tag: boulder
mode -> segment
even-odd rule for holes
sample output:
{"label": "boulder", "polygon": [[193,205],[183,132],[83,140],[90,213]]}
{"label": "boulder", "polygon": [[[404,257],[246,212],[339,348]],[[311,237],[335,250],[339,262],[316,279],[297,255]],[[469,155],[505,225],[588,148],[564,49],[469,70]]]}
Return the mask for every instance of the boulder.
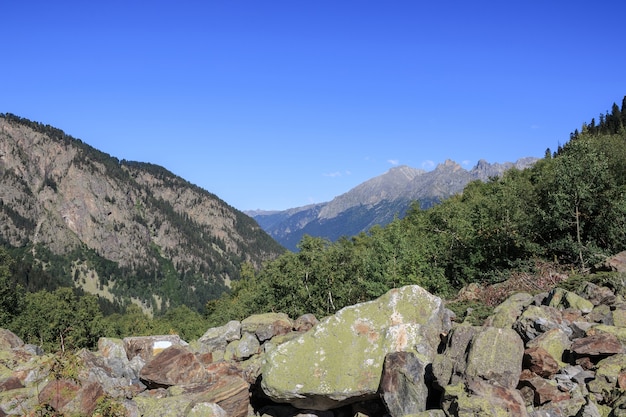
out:
{"label": "boulder", "polygon": [[223,351],[230,342],[241,338],[241,322],[233,320],[222,326],[208,329],[198,340],[198,343],[200,347],[200,351],[204,353],[218,351]]}
{"label": "boulder", "polygon": [[601,304],[594,307],[592,311],[587,315],[585,319],[589,322],[593,322],[608,325],[613,325],[613,315],[610,306],[605,304]]}
{"label": "boulder", "polygon": [[124,342],[120,339],[109,338],[103,337],[98,340],[98,353],[105,359],[106,363],[110,369],[113,376],[134,379],[139,377],[131,367],[124,346]]}
{"label": "boulder", "polygon": [[558,327],[545,332],[527,343],[526,348],[532,348],[539,347],[548,352],[557,363],[560,368],[566,365],[562,362],[564,353],[564,352],[570,348],[571,344],[568,334]]}
{"label": "boulder", "polygon": [[195,405],[193,398],[180,395],[168,397],[169,396],[157,397],[149,396],[136,396],[133,400],[136,404],[140,416],[161,417],[173,417],[175,416],[186,417],[188,413]]}
{"label": "boulder", "polygon": [[308,313],[310,314],[305,314],[297,318],[294,323],[293,329],[297,332],[304,332],[308,331],[320,322],[315,315]]}
{"label": "boulder", "polygon": [[526,309],[514,324],[513,327],[519,334],[525,342],[529,341],[551,329],[559,328],[565,332],[569,336],[573,331],[568,327],[568,323],[564,321],[561,312],[557,309],[553,307],[543,305],[539,306],[531,305]]}
{"label": "boulder", "polygon": [[577,339],[572,342],[570,349],[570,351],[576,355],[576,357],[582,357],[586,356],[591,357],[604,357],[625,352],[621,344],[615,335],[608,333],[610,334],[597,334]]}
{"label": "boulder", "polygon": [[135,380],[134,374],[130,368],[121,372],[129,374],[123,376],[117,373],[119,369],[115,371],[109,365],[108,359],[96,353],[83,349],[76,353],[75,357],[79,372],[78,376],[81,381],[85,383],[97,383],[108,396],[113,397],[122,397],[132,395],[133,392],[139,392],[145,389],[146,386]]}
{"label": "boulder", "polygon": [[200,402],[193,405],[189,410],[186,417],[229,417],[226,411],[218,405],[214,403],[204,402]]}
{"label": "boulder", "polygon": [[249,392],[250,386],[242,377],[235,375],[225,375],[220,378],[196,385],[184,387],[180,396],[193,398],[193,405],[200,403],[214,403],[224,410],[229,417],[247,417],[250,403]]}
{"label": "boulder", "polygon": [[136,356],[140,356],[143,362],[147,363],[154,357],[164,350],[172,346],[189,346],[186,342],[180,339],[179,335],[161,335],[157,336],[150,336],[128,337],[123,339],[124,346],[128,359],[131,360]]}
{"label": "boulder", "polygon": [[539,376],[533,375],[528,377],[524,377],[520,380],[519,387],[529,387],[532,391],[532,400],[534,406],[540,406],[550,402],[558,402],[568,400],[570,399],[570,395],[566,392],[560,390],[556,382],[552,380],[543,378]]}
{"label": "boulder", "polygon": [[183,347],[173,346],[166,349],[158,355],[142,368],[140,375],[141,380],[150,388],[163,387],[168,387],[174,385],[191,385],[205,382],[208,380],[209,374],[202,364],[198,361],[195,355]]}
{"label": "boulder", "polygon": [[384,358],[388,353],[400,351],[412,351],[426,363],[430,363],[436,354],[441,334],[450,330],[449,316],[441,299],[429,293],[419,286],[406,286],[391,291],[375,300],[343,308],[334,315],[323,320],[311,330],[295,339],[279,345],[266,354],[266,362],[263,367],[261,386],[267,396],[277,402],[290,403],[298,408],[318,410],[328,410],[359,401],[376,398],[382,372]]}
{"label": "boulder", "polygon": [[626,250],[619,253],[608,258],[605,262],[605,266],[610,270],[622,273],[626,272]]}
{"label": "boulder", "polygon": [[611,335],[615,337],[621,343],[623,347],[626,347],[626,328],[624,328],[602,324],[598,324],[589,328],[587,331],[587,336],[600,335]]}
{"label": "boulder", "polygon": [[454,326],[447,336],[447,341],[444,352],[435,356],[432,365],[432,369],[434,376],[436,385],[442,390],[449,385],[455,385],[465,380],[465,371],[467,367],[467,358],[468,348],[473,338],[482,328],[463,324],[463,325]]}
{"label": "boulder", "polygon": [[19,378],[15,377],[16,376],[12,376],[0,381],[0,392],[7,391],[24,388],[24,386]]}
{"label": "boulder", "polygon": [[549,306],[561,309],[565,309],[570,308],[584,313],[588,313],[592,311],[594,304],[578,295],[562,288],[556,288],[549,292],[548,299],[546,300]]}
{"label": "boulder", "polygon": [[611,312],[612,316],[612,324],[616,327],[622,328],[626,328],[626,310],[622,309],[616,309]]}
{"label": "boulder", "polygon": [[9,330],[0,328],[0,351],[4,350],[8,350],[16,348],[20,348],[24,346],[24,343],[19,337]]}
{"label": "boulder", "polygon": [[604,304],[610,305],[614,303],[616,299],[614,292],[608,287],[602,287],[592,283],[586,282],[582,291],[581,295],[595,305],[599,305]]}
{"label": "boulder", "polygon": [[626,354],[618,354],[606,358],[598,362],[596,366],[596,371],[595,378],[591,381],[588,384],[589,391],[601,395],[605,398],[609,398],[615,392],[620,390],[623,391],[626,376]]}
{"label": "boulder", "polygon": [[91,416],[95,409],[98,400],[105,395],[105,393],[101,385],[95,382],[86,382],[81,385],[79,390],[75,393],[74,397],[63,406],[61,410],[65,415]]}
{"label": "boulder", "polygon": [[488,380],[497,383],[506,388],[514,389],[517,385],[522,369],[522,364],[524,352],[524,345],[519,335],[512,329],[485,327],[474,336],[471,343],[467,361],[466,378],[470,380]]}
{"label": "boulder", "polygon": [[72,400],[80,389],[80,386],[77,382],[66,379],[54,379],[45,385],[45,386],[38,395],[38,399],[40,404],[49,406],[56,411],[61,411],[64,406]]}
{"label": "boulder", "polygon": [[252,315],[241,322],[241,327],[242,333],[245,332],[253,334],[257,337],[260,342],[263,342],[270,339],[275,336],[282,335],[292,331],[293,327],[293,321],[285,313],[267,313],[263,314]]}
{"label": "boulder", "polygon": [[391,417],[398,417],[425,411],[428,394],[428,388],[425,375],[426,364],[422,363],[416,355],[412,352],[392,352],[385,357],[380,385],[381,397]]}
{"label": "boulder", "polygon": [[224,355],[224,360],[233,360],[240,361],[248,358],[261,352],[261,346],[257,337],[253,334],[247,332],[242,335],[241,339],[230,342],[226,348]]}
{"label": "boulder", "polygon": [[544,378],[549,378],[556,374],[559,369],[559,365],[552,355],[543,348],[541,347],[534,347],[530,348],[527,348],[524,353],[524,358],[523,365],[525,369],[528,369],[534,373]]}
{"label": "boulder", "polygon": [[199,412],[203,411],[211,413],[216,412],[219,417],[225,415],[229,417],[247,417],[249,405],[249,385],[240,377],[227,375],[215,381],[206,380],[202,383],[181,387],[171,387],[167,390],[157,389],[145,392],[132,399],[137,405],[139,415],[145,416],[158,417],[204,415]]}
{"label": "boulder", "polygon": [[467,386],[463,384],[450,385],[446,387],[442,399],[442,408],[447,416],[461,416],[465,417],[478,416],[491,416],[528,417],[524,401],[519,391],[497,385],[493,385],[486,381],[474,380]]}
{"label": "boulder", "polygon": [[486,320],[485,325],[487,326],[503,328],[511,328],[526,307],[530,305],[533,301],[533,296],[527,293],[517,293],[510,296],[502,303],[495,308],[493,314]]}

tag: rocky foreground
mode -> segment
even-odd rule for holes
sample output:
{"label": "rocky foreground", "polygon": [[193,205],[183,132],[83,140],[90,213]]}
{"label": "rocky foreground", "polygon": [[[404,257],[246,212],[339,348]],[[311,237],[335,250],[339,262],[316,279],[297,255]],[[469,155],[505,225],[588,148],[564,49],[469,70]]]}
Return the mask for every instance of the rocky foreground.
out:
{"label": "rocky foreground", "polygon": [[626,302],[610,289],[587,283],[579,295],[559,288],[539,295],[516,293],[495,309],[494,313],[482,327],[456,322],[442,300],[415,285],[392,290],[378,299],[342,309],[334,315],[319,321],[309,314],[293,320],[281,313],[254,316],[208,330],[199,340],[187,343],[175,335],[115,339],[101,338],[96,352],[86,351],[62,355],[43,354],[36,346],[26,345],[9,330],[0,330],[0,415],[155,416],[318,416],[322,417],[427,416],[585,416],[626,416]]}

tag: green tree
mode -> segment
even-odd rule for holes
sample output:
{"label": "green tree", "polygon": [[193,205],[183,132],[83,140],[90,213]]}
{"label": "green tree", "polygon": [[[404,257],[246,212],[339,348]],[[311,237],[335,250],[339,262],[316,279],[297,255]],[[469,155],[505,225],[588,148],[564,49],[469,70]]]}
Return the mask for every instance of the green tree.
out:
{"label": "green tree", "polygon": [[142,311],[141,307],[134,303],[130,303],[126,308],[123,314],[118,313],[112,314],[104,318],[108,332],[107,336],[121,338],[135,336],[145,336],[153,334],[154,325],[151,317],[150,317]]}
{"label": "green tree", "polygon": [[12,270],[14,262],[4,247],[0,247],[0,327],[10,327],[10,324],[14,317],[19,314],[22,308],[24,299],[24,289],[12,279]]}
{"label": "green tree", "polygon": [[614,206],[614,197],[611,193],[612,187],[612,178],[609,170],[607,157],[596,149],[588,139],[582,137],[568,143],[564,148],[564,152],[543,169],[540,186],[541,202],[540,210],[543,220],[541,234],[552,250],[566,261],[577,263],[583,268],[600,252],[601,243],[602,223],[598,214]]}
{"label": "green tree", "polygon": [[27,294],[24,311],[14,321],[16,331],[28,343],[38,344],[48,351],[64,350],[68,348],[95,348],[99,337],[109,332],[105,325],[96,297],[92,295],[77,297],[72,288],[59,288],[53,292],[43,291]]}

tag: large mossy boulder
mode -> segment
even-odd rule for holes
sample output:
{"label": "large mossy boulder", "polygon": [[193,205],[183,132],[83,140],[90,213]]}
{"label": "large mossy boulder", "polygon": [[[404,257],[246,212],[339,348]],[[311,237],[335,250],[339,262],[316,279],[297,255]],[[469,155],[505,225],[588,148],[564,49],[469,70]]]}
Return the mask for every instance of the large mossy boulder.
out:
{"label": "large mossy boulder", "polygon": [[418,286],[407,286],[390,291],[376,300],[344,308],[334,315],[323,320],[311,330],[295,339],[278,346],[267,354],[266,362],[262,369],[262,389],[275,402],[290,403],[297,408],[319,410],[328,410],[359,401],[377,398],[384,359],[389,352],[412,351],[425,363],[431,363],[437,351],[441,334],[450,329],[450,312],[444,307],[442,300]]}
{"label": "large mossy boulder", "polygon": [[485,324],[489,326],[501,328],[511,328],[527,306],[528,307],[533,301],[533,296],[527,293],[515,293],[508,298],[494,309],[493,313],[487,320]]}
{"label": "large mossy boulder", "polygon": [[466,373],[468,379],[490,380],[497,383],[506,388],[513,389],[517,386],[522,369],[522,365],[524,350],[524,345],[519,335],[513,330],[490,327],[486,327],[474,336],[468,354]]}

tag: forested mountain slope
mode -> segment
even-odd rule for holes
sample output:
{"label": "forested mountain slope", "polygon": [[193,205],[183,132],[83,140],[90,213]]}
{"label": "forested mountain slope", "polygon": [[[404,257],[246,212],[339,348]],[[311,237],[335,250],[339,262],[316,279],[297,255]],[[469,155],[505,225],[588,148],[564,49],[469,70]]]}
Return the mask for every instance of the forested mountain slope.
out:
{"label": "forested mountain slope", "polygon": [[60,285],[74,285],[125,304],[132,297],[141,301],[145,307],[154,311],[183,303],[201,309],[208,299],[218,297],[230,281],[238,279],[242,263],[246,262],[257,267],[264,261],[274,258],[284,250],[249,217],[208,192],[156,165],[119,160],[99,151],[53,127],[6,114],[0,116],[0,242],[10,248],[13,256],[22,265],[18,278],[28,289],[51,288]]}

